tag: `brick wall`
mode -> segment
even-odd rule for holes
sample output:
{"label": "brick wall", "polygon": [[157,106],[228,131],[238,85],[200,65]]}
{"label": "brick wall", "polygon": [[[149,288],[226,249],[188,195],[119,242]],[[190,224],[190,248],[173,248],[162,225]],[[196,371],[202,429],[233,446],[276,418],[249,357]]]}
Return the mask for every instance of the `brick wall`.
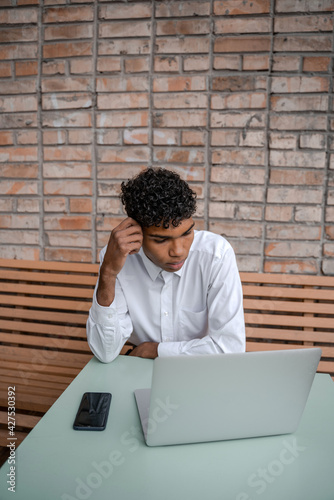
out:
{"label": "brick wall", "polygon": [[93,262],[97,259],[99,249],[107,242],[109,231],[124,217],[118,196],[120,182],[150,165],[174,169],[189,182],[198,195],[197,227],[224,234],[234,246],[241,270],[325,274],[334,274],[334,129],[332,68],[333,64],[333,0],[251,0],[172,1],[0,0],[0,193],[0,257]]}

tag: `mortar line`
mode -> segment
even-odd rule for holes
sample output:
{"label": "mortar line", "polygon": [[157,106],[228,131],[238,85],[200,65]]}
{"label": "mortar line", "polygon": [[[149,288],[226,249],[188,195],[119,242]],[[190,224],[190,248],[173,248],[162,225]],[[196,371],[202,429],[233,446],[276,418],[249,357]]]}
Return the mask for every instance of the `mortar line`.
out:
{"label": "mortar line", "polygon": [[45,250],[46,238],[44,226],[45,211],[44,208],[44,188],[43,184],[44,180],[43,171],[43,147],[42,124],[42,91],[41,87],[42,79],[42,59],[43,37],[43,18],[44,0],[40,0],[38,15],[38,51],[37,55],[38,63],[37,88],[37,132],[38,154],[38,170],[39,200],[39,241],[40,251],[39,260],[45,260]]}
{"label": "mortar line", "polygon": [[97,248],[98,248],[96,224],[97,210],[97,197],[98,199],[97,190],[97,138],[96,116],[97,98],[96,86],[97,70],[98,35],[98,3],[94,0],[94,11],[93,34],[93,74],[92,97],[92,124],[93,128],[92,132],[92,191],[93,193],[92,198],[91,229],[92,239],[91,237],[92,245],[92,261],[94,264],[97,260]]}
{"label": "mortar line", "polygon": [[265,139],[265,166],[264,194],[263,205],[263,216],[261,246],[261,260],[259,272],[264,272],[265,256],[266,234],[266,228],[267,224],[265,214],[267,205],[270,171],[270,126],[271,104],[272,75],[273,69],[273,58],[274,32],[275,8],[275,0],[271,0],[270,5],[270,10],[269,14],[271,19],[270,28],[270,48],[268,70],[267,92],[266,103]]}

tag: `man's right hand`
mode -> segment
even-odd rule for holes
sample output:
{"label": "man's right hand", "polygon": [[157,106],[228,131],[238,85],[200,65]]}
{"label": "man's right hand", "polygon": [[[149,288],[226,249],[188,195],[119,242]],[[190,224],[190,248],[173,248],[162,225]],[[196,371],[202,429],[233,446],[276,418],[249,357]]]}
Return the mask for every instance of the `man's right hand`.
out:
{"label": "man's right hand", "polygon": [[97,299],[99,304],[103,306],[108,306],[113,302],[115,294],[115,289],[116,277],[124,266],[127,256],[138,252],[142,246],[143,235],[141,226],[133,219],[128,217],[121,222],[117,227],[112,230],[102,265],[100,271],[99,284],[97,292]]}

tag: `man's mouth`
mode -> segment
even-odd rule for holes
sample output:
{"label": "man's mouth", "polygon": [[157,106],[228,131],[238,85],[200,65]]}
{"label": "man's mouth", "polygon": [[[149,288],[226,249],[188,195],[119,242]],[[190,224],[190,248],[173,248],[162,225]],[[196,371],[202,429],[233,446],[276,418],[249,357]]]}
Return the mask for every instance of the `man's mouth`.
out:
{"label": "man's mouth", "polygon": [[167,263],[166,266],[167,267],[174,270],[180,270],[183,265],[185,261],[186,260],[181,260],[183,261],[173,262]]}

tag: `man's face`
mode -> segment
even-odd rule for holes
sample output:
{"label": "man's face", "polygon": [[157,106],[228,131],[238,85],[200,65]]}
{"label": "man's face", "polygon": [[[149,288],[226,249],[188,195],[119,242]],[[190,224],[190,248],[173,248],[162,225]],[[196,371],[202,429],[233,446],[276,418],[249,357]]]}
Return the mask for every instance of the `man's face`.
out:
{"label": "man's face", "polygon": [[151,226],[143,229],[143,242],[142,246],[146,255],[152,262],[165,271],[172,272],[178,271],[183,265],[189,253],[190,248],[194,238],[194,223],[192,218],[183,219],[177,228],[171,225],[166,229],[161,226]]}

